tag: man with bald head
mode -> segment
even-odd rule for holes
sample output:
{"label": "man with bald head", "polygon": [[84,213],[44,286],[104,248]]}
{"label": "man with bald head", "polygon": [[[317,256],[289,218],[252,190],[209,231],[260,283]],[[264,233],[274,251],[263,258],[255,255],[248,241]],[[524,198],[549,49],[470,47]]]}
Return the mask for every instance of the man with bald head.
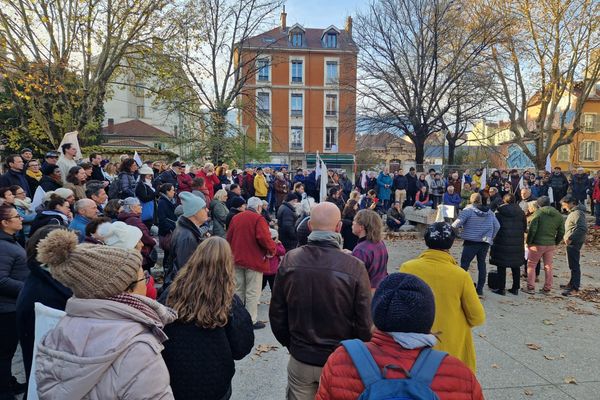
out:
{"label": "man with bald head", "polygon": [[311,231],[307,244],[288,252],[282,261],[277,273],[271,300],[269,314],[272,331],[279,342],[289,350],[287,400],[315,399],[321,371],[327,359],[343,339],[358,338],[366,342],[370,339],[372,322],[370,308],[371,299],[369,278],[363,262],[343,252],[340,232],[342,225],[340,211],[334,203],[324,202],[313,207],[308,225]]}

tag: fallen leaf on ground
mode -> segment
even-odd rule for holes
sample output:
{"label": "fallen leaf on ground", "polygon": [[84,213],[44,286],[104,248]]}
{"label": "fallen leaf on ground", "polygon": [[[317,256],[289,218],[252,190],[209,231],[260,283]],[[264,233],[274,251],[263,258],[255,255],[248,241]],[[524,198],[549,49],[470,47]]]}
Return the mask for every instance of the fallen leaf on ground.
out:
{"label": "fallen leaf on ground", "polygon": [[563,353],[562,352],[559,356],[560,359],[564,359],[565,358],[565,354]]}
{"label": "fallen leaf on ground", "polygon": [[556,358],[552,356],[546,355],[544,355],[544,358],[547,360],[555,360]]}
{"label": "fallen leaf on ground", "polygon": [[534,350],[540,350],[542,347],[540,345],[533,343],[526,343],[526,345],[529,349]]}
{"label": "fallen leaf on ground", "polygon": [[491,365],[492,368],[497,369],[499,368],[498,364],[495,364],[495,363]]}
{"label": "fallen leaf on ground", "polygon": [[533,395],[533,391],[529,390],[530,389],[526,389],[525,388],[524,393],[526,396],[531,396]]}
{"label": "fallen leaf on ground", "polygon": [[544,325],[554,325],[554,322],[550,320],[546,319],[544,319],[543,322]]}
{"label": "fallen leaf on ground", "polygon": [[482,338],[486,338],[488,337],[484,334],[480,333],[477,335]]}
{"label": "fallen leaf on ground", "polygon": [[256,355],[260,357],[264,353],[271,352],[269,351],[274,351],[278,349],[278,346],[274,345],[266,344],[259,344],[256,349],[255,354]]}
{"label": "fallen leaf on ground", "polygon": [[576,377],[569,376],[564,379],[564,380],[565,383],[570,384],[577,384],[577,382],[575,378]]}

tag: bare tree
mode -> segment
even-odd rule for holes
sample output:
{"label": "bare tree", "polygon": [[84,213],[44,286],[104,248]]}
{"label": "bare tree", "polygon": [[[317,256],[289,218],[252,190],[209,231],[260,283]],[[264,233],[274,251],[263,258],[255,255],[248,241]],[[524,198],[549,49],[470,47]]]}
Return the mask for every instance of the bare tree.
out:
{"label": "bare tree", "polygon": [[[359,80],[360,112],[379,129],[386,129],[406,135],[416,146],[416,164],[423,164],[425,142],[429,136],[441,129],[443,118],[452,108],[452,92],[460,78],[474,66],[482,62],[482,55],[496,39],[500,30],[499,18],[479,5],[466,1],[432,0],[381,0],[371,3],[368,12],[358,15],[355,39],[360,48],[359,59]],[[460,22],[465,20],[464,14],[469,16],[468,23]]]}
{"label": "bare tree", "polygon": [[[600,76],[600,58],[593,59],[594,55],[598,58],[600,46],[600,2],[592,0],[510,0],[494,3],[494,9],[505,16],[511,23],[510,28],[505,31],[501,41],[493,47],[491,68],[497,76],[498,84],[494,93],[494,98],[509,116],[514,140],[539,169],[544,169],[546,157],[553,154],[560,146],[571,143],[575,135],[581,131],[583,107]],[[527,146],[534,143],[533,151]]]}
{"label": "bare tree", "polygon": [[262,53],[254,48],[252,52],[246,52],[248,39],[264,30],[276,10],[282,6],[282,0],[187,0],[182,9],[171,22],[177,26],[178,34],[174,40],[165,43],[166,52],[173,62],[179,63],[188,79],[174,79],[163,87],[164,93],[163,99],[174,101],[185,108],[185,103],[179,98],[171,96],[166,92],[177,88],[187,94],[182,98],[188,98],[200,106],[183,111],[204,119],[203,143],[195,143],[196,147],[201,145],[215,162],[223,160],[228,150],[232,150],[232,138],[239,138],[243,135],[231,120],[231,112],[242,107],[238,101],[243,93],[246,82],[256,71],[256,59]]}

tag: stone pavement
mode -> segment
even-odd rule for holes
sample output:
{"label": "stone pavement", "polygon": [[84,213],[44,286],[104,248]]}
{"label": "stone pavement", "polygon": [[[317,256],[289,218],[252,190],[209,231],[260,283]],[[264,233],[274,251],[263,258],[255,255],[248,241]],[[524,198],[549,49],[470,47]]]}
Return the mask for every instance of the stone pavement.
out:
{"label": "stone pavement", "polygon": [[[485,325],[474,330],[478,362],[478,378],[483,388],[486,399],[497,400],[537,399],[552,400],[600,400],[600,347],[596,344],[600,328],[600,304],[561,296],[557,289],[552,296],[537,295],[529,296],[522,293],[515,297],[509,294],[505,297],[495,295],[486,289],[484,303],[488,319]],[[268,327],[256,332],[255,347],[250,355],[235,364],[237,371],[233,381],[233,400],[280,400],[285,398],[286,376],[288,352],[280,347]],[[387,242],[390,259],[388,266],[389,272],[397,272],[401,263],[420,254],[425,248],[423,240],[397,240]],[[600,286],[600,249],[593,245],[587,245],[582,252],[583,286]],[[568,271],[563,247],[556,256],[555,287],[568,280]],[[267,321],[270,292],[266,288],[259,309],[259,319]],[[20,381],[24,380],[20,349],[13,362],[13,370]],[[459,240],[452,250],[454,256],[459,258],[462,245]],[[472,271],[477,269],[473,262]],[[511,282],[510,272],[507,281]]]}
{"label": "stone pavement", "polygon": [[[484,303],[488,319],[485,325],[474,330],[478,362],[478,378],[483,388],[486,399],[499,400],[533,399],[556,400],[600,400],[600,346],[596,345],[600,326],[600,304],[560,296],[558,285],[568,280],[564,246],[556,256],[555,292],[551,297],[540,294],[532,296],[521,293],[517,296],[499,296],[491,293],[486,287]],[[287,350],[281,348],[273,336],[267,323],[267,328],[256,332],[255,348],[251,354],[236,364],[237,371],[233,383],[233,400],[280,400],[285,398]],[[389,272],[396,272],[401,263],[420,254],[426,247],[421,240],[387,242],[390,255]],[[583,251],[583,286],[600,286],[600,249],[587,245]],[[267,321],[269,292],[266,288],[259,311],[259,319]],[[452,252],[458,258],[463,244],[457,241]],[[275,345],[279,348],[262,353],[256,349],[267,350],[269,345]],[[472,263],[472,272],[476,271],[476,265]],[[511,279],[509,271],[507,279],[510,286]]]}

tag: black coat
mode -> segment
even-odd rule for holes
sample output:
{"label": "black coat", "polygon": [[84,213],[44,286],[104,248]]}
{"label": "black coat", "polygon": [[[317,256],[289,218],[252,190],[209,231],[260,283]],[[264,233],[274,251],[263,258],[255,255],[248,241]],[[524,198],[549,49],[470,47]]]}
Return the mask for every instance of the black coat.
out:
{"label": "black coat", "polygon": [[231,382],[235,372],[235,365],[234,360],[240,360],[250,353],[254,344],[254,333],[251,319],[240,299],[235,294],[227,324],[223,327],[211,329],[202,328],[191,322],[186,323],[178,320],[166,326],[164,330],[169,339],[164,343],[163,358],[169,371],[170,383],[174,397],[178,400],[196,399],[211,400],[219,400],[225,397],[231,386]]}
{"label": "black coat", "polygon": [[33,192],[31,192],[28,182],[24,173],[14,171],[11,169],[4,174],[0,176],[0,187],[9,187],[15,185],[19,186],[27,192],[27,197],[33,198]]}
{"label": "black coat", "polygon": [[502,204],[497,210],[495,215],[500,224],[500,229],[493,242],[490,253],[490,264],[502,267],[519,267],[525,264],[524,249],[524,237],[527,227],[527,223],[525,215],[521,208],[516,204]]}
{"label": "black coat", "polygon": [[27,266],[26,253],[23,247],[17,241],[16,237],[8,234],[0,229],[0,313],[14,312],[16,308],[16,301],[19,294],[29,273]]}
{"label": "black coat", "polygon": [[157,215],[159,232],[159,236],[165,236],[174,231],[176,227],[177,217],[175,213],[176,204],[168,199],[165,194],[161,194],[161,195],[158,201],[157,211]]}
{"label": "black coat", "polygon": [[295,228],[297,216],[296,217],[294,206],[286,202],[282,203],[277,212],[277,219],[279,238],[287,252],[297,247],[298,241]]}
{"label": "black coat", "polygon": [[418,178],[416,175],[411,175],[409,171],[405,176],[407,180],[407,185],[406,189],[408,193],[416,193],[418,190],[417,184]]}
{"label": "black coat", "polygon": [[72,291],[51,277],[49,272],[41,268],[39,263],[33,261],[28,264],[30,272],[18,297],[16,307],[17,330],[22,351],[26,375],[28,380],[31,368],[34,340],[35,316],[34,303],[37,302],[49,307],[60,310],[64,310],[68,299],[72,296]]}
{"label": "black coat", "polygon": [[343,239],[343,249],[346,249],[352,251],[358,243],[358,237],[352,233],[352,219],[342,219],[342,228],[340,233]]}
{"label": "black coat", "polygon": [[57,211],[50,211],[46,210],[37,214],[31,224],[30,234],[29,232],[30,237],[40,228],[46,225],[59,225],[67,227],[69,226],[69,223],[65,221],[66,216],[63,218],[61,213]]}
{"label": "black coat", "polygon": [[298,242],[298,247],[301,246],[306,245],[308,240],[308,236],[309,236],[311,232],[308,226],[308,221],[310,220],[310,216],[308,216],[298,221],[297,220],[296,231]]}
{"label": "black coat", "polygon": [[43,175],[39,183],[39,185],[45,192],[54,191],[57,189],[62,187],[62,184],[46,175]]}

